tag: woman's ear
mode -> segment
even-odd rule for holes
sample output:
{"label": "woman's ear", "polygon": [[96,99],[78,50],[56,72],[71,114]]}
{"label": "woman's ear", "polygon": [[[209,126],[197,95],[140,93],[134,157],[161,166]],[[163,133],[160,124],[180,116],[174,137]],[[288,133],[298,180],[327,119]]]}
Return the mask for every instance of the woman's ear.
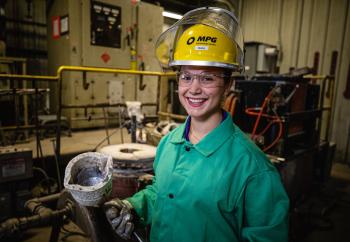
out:
{"label": "woman's ear", "polygon": [[229,81],[226,83],[225,88],[225,96],[227,96],[232,89],[233,86],[235,81],[233,81],[235,80],[231,77]]}

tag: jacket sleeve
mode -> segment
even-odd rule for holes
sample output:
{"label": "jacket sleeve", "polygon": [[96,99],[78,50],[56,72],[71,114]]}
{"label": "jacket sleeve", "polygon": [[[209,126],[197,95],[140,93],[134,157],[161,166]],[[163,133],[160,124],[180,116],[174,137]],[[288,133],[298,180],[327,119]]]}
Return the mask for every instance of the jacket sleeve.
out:
{"label": "jacket sleeve", "polygon": [[271,242],[280,241],[278,242],[288,241],[288,220],[289,200],[283,186],[279,175],[276,170],[267,170],[259,173],[248,178],[245,188],[245,190],[242,194],[243,206],[243,227],[241,231],[241,237],[243,241],[266,242]]}
{"label": "jacket sleeve", "polygon": [[153,179],[152,185],[149,185],[144,189],[138,192],[131,197],[126,199],[132,204],[132,205],[135,211],[140,218],[141,223],[145,225],[151,223],[152,215],[154,207],[154,204],[157,197],[157,190],[156,175]]}

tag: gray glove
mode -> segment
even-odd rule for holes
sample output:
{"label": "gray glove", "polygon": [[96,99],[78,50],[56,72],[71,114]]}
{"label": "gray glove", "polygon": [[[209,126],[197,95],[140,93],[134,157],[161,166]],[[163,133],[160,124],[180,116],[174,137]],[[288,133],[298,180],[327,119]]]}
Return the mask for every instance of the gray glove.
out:
{"label": "gray glove", "polygon": [[121,200],[117,198],[114,198],[104,204],[104,208],[106,217],[112,228],[116,234],[120,237],[125,240],[130,239],[132,233],[134,229],[134,225],[132,221],[133,217],[132,212],[131,212],[133,208],[131,204],[126,200]]}

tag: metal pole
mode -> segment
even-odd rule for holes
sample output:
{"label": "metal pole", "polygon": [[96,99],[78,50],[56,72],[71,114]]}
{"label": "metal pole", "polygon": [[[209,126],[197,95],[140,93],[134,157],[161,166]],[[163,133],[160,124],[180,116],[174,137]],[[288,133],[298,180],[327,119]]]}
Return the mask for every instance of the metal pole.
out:
{"label": "metal pole", "polygon": [[[57,96],[58,94],[57,109],[57,117],[56,124],[57,122],[56,131],[56,149],[54,150],[55,154],[56,161],[57,165],[56,165],[58,170],[59,168],[59,164],[61,160],[60,150],[61,140],[61,116],[62,92],[62,72],[59,72],[58,75],[58,82],[57,86],[58,90]],[[60,176],[58,179],[59,185],[60,189],[61,187],[60,180]]]}
{"label": "metal pole", "polygon": [[137,123],[136,116],[134,115],[132,115],[131,120],[131,141],[132,143],[136,143],[136,135]]}
{"label": "metal pole", "polygon": [[108,122],[104,106],[102,109],[103,111],[104,120],[105,126],[106,136],[108,144],[109,145],[110,145],[109,130],[108,131],[109,127]]}
{"label": "metal pole", "polygon": [[[29,124],[28,119],[28,97],[29,96],[25,95],[23,97],[24,114],[24,125],[28,126],[27,125]],[[22,64],[22,74],[26,74],[26,61],[23,61]],[[25,136],[25,139],[28,140],[28,131],[26,131],[24,132]],[[23,86],[24,89],[26,89],[27,85],[27,81],[24,81]]]}

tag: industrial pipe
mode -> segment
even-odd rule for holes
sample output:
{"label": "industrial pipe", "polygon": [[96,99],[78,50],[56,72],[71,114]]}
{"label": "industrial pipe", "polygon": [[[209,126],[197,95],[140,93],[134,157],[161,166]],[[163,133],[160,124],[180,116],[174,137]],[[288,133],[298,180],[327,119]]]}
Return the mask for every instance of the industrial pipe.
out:
{"label": "industrial pipe", "polygon": [[4,237],[4,236],[8,236],[16,232],[24,230],[42,225],[48,225],[53,223],[56,219],[66,215],[72,214],[74,206],[72,201],[67,200],[65,206],[61,209],[53,210],[44,206],[43,203],[56,200],[60,197],[61,193],[55,194],[39,198],[35,198],[27,201],[25,205],[34,215],[26,217],[16,218],[11,218],[0,224],[0,239]]}

